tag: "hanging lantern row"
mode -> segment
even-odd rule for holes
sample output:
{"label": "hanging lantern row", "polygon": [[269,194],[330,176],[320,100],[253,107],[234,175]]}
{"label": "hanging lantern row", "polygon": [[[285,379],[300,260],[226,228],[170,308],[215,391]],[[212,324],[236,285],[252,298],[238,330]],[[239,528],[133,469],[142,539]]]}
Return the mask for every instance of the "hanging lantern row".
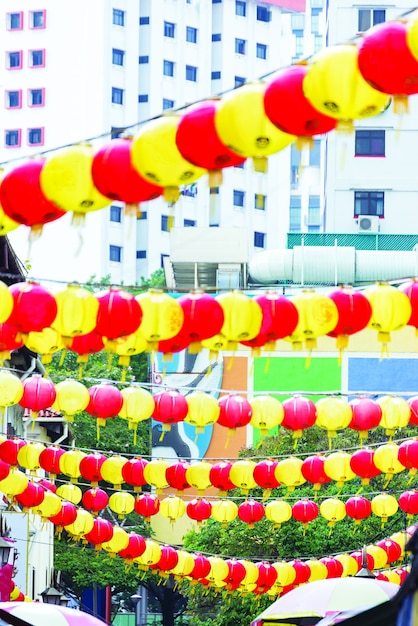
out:
{"label": "hanging lantern row", "polygon": [[[232,559],[225,560],[216,556],[207,557],[182,550],[177,550],[167,544],[163,546],[134,532],[129,532],[100,517],[94,517],[89,511],[79,508],[71,502],[63,500],[46,481],[32,482],[18,468],[13,468],[14,480],[0,480],[0,488],[10,500],[19,502],[18,497],[28,504],[30,499],[28,492],[29,485],[41,487],[44,498],[35,497],[36,503],[25,508],[52,522],[60,534],[64,529],[75,541],[92,544],[97,551],[102,549],[112,556],[121,556],[129,565],[136,564],[141,571],[153,570],[164,578],[171,574],[178,580],[184,579],[220,589],[245,593],[252,592],[258,595],[266,593],[273,597],[285,593],[295,586],[319,579],[354,575],[362,566],[362,551],[358,550],[353,553],[304,561],[296,560],[271,564],[267,562],[255,563],[246,560]],[[366,546],[367,564],[370,569],[381,569],[399,561],[405,553],[405,543],[415,530],[416,526],[411,526],[404,532],[398,532],[374,545]],[[400,584],[407,575],[407,570],[403,568],[379,572],[380,578]]]}
{"label": "hanging lantern row", "polygon": [[378,284],[359,292],[350,287],[341,287],[325,295],[309,289],[288,298],[273,291],[251,297],[239,291],[225,292],[215,296],[198,291],[176,298],[157,289],[152,289],[135,296],[116,286],[94,294],[77,284],[70,284],[62,291],[54,294],[36,282],[15,283],[9,287],[0,282],[0,359],[10,358],[10,352],[24,345],[41,356],[44,363],[50,363],[53,354],[66,349],[76,353],[80,362],[85,362],[90,354],[105,350],[119,357],[119,364],[125,367],[129,365],[130,356],[154,349],[168,356],[186,348],[193,354],[206,347],[214,358],[220,350],[235,350],[239,347],[250,347],[254,356],[260,355],[261,349],[268,351],[276,349],[277,340],[283,339],[291,344],[293,349],[315,349],[317,338],[326,335],[336,338],[336,345],[340,353],[346,347],[350,336],[366,328],[378,329],[378,339],[385,347],[390,340],[390,333],[408,325],[418,328],[418,281],[411,280],[396,288],[388,284]]}
{"label": "hanging lantern row", "polygon": [[117,492],[123,485],[137,493],[146,485],[154,489],[158,495],[168,488],[175,489],[177,496],[182,496],[187,489],[195,489],[199,497],[204,496],[206,491],[212,488],[218,489],[218,497],[225,497],[229,491],[240,488],[242,496],[257,488],[263,489],[263,500],[268,500],[273,489],[286,486],[288,493],[306,482],[312,483],[315,495],[322,485],[334,481],[339,489],[351,480],[361,478],[362,486],[368,485],[371,479],[381,475],[385,478],[385,489],[393,476],[408,468],[411,481],[418,469],[418,438],[406,440],[399,445],[394,442],[388,442],[373,449],[364,447],[350,454],[344,451],[335,451],[328,455],[316,454],[302,459],[292,456],[279,460],[268,459],[257,462],[247,459],[233,461],[221,461],[213,463],[204,460],[190,463],[184,460],[171,463],[164,459],[145,460],[139,457],[127,458],[119,454],[107,457],[99,452],[87,453],[77,449],[64,450],[58,446],[45,446],[39,442],[27,442],[18,438],[4,439],[0,445],[0,480],[13,476],[12,470],[20,466],[35,476],[38,469],[48,472],[50,481],[54,482],[57,475],[64,475],[76,484],[81,478],[89,482],[92,488],[97,488],[100,481],[108,482]]}
{"label": "hanging lantern row", "polygon": [[277,153],[296,140],[300,143],[311,141],[313,136],[330,132],[337,127],[352,128],[353,121],[379,115],[389,107],[392,97],[395,103],[395,111],[406,110],[408,97],[418,92],[418,18],[415,13],[407,20],[397,20],[379,25],[366,32],[358,42],[331,46],[313,55],[305,65],[295,65],[280,71],[268,82],[261,81],[245,85],[220,97],[206,100],[185,110],[184,114],[170,113],[143,124],[133,138],[117,139],[109,142],[96,151],[90,145],[79,144],[51,154],[44,158],[35,158],[14,168],[6,174],[0,187],[0,201],[4,214],[1,225],[3,235],[22,223],[38,233],[44,224],[58,219],[70,211],[76,224],[82,222],[88,212],[100,210],[115,200],[126,203],[128,212],[136,214],[139,203],[151,200],[163,195],[169,203],[175,203],[180,194],[179,186],[192,183],[208,172],[210,188],[221,185],[222,170],[251,158],[256,171],[266,172],[268,156]]}

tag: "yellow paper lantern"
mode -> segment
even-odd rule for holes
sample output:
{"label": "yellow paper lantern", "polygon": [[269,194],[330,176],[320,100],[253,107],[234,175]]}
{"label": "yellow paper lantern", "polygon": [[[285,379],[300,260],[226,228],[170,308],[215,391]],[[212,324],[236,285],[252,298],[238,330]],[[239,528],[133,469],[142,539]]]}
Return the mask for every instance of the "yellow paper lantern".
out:
{"label": "yellow paper lantern", "polygon": [[201,344],[203,348],[209,349],[209,356],[210,360],[214,360],[217,358],[219,351],[228,349],[229,341],[227,337],[221,333],[217,333],[217,334],[210,338],[202,340]]}
{"label": "yellow paper lantern", "polygon": [[56,515],[61,511],[62,505],[62,500],[58,495],[53,492],[49,490],[45,490],[44,497],[43,501],[39,504],[34,507],[31,507],[31,511],[36,514],[41,516],[45,520]]}
{"label": "yellow paper lantern", "polygon": [[246,573],[243,579],[240,584],[240,586],[244,587],[255,584],[259,575],[259,571],[255,563],[246,559],[240,559],[238,562],[242,564],[245,568]]}
{"label": "yellow paper lantern", "polygon": [[80,450],[76,449],[72,449],[67,451],[60,457],[59,462],[61,472],[70,478],[72,482],[76,483],[78,479],[81,475],[80,468],[80,464],[83,458],[84,458],[88,455]]}
{"label": "yellow paper lantern", "polygon": [[161,500],[160,504],[159,513],[164,517],[168,519],[172,523],[184,515],[186,510],[186,506],[184,502],[180,497],[176,496],[169,496]]}
{"label": "yellow paper lantern", "polygon": [[229,571],[228,566],[225,560],[219,557],[215,556],[209,556],[208,559],[211,565],[211,569],[209,573],[206,577],[211,583],[217,586],[225,579]]}
{"label": "yellow paper lantern", "polygon": [[398,459],[399,446],[393,442],[388,442],[377,447],[374,452],[373,461],[378,469],[385,474],[386,486],[395,474],[399,473],[405,470],[405,468]]}
{"label": "yellow paper lantern", "polygon": [[146,482],[150,485],[155,488],[157,494],[161,493],[164,488],[168,487],[168,483],[166,477],[166,470],[170,464],[166,460],[162,459],[156,459],[148,462],[144,468],[143,472]]}
{"label": "yellow paper lantern", "polygon": [[91,145],[85,144],[78,144],[65,149],[60,152],[55,152],[47,158],[41,170],[40,179],[41,188],[46,197],[62,209],[73,214],[73,223],[82,223],[87,212],[91,212],[104,208],[111,203],[110,199],[100,194],[94,184],[92,176],[92,163],[94,156],[94,151]]}
{"label": "yellow paper lantern", "polygon": [[224,528],[232,521],[237,517],[238,511],[238,507],[234,501],[228,500],[220,500],[212,503],[211,517],[217,521],[221,523]]}
{"label": "yellow paper lantern", "polygon": [[265,113],[264,102],[265,82],[259,82],[246,84],[235,90],[223,95],[215,114],[215,125],[217,133],[223,143],[236,153],[244,157],[253,159],[254,169],[264,173],[267,169],[267,157],[282,150],[294,141],[295,137],[280,130],[272,123]]}
{"label": "yellow paper lantern", "polygon": [[42,356],[41,357],[42,363],[49,364],[52,360],[52,355],[61,350],[64,346],[62,338],[58,331],[51,327],[47,327],[40,331],[31,331],[23,336],[23,343],[29,350]]}
{"label": "yellow paper lantern", "polygon": [[39,459],[40,455],[45,448],[43,444],[39,442],[30,442],[20,448],[17,455],[18,464],[22,467],[31,471],[31,472],[36,472],[40,467]]}
{"label": "yellow paper lantern", "polygon": [[296,487],[301,485],[306,482],[301,470],[303,461],[296,457],[292,456],[278,462],[278,463],[275,469],[275,477],[281,484],[287,487],[289,492],[293,491]]}
{"label": "yellow paper lantern", "polygon": [[268,395],[259,395],[248,400],[252,408],[252,417],[250,423],[254,428],[259,428],[261,437],[267,436],[269,430],[281,424],[284,418],[284,410],[281,403],[275,397]]}
{"label": "yellow paper lantern", "polygon": [[333,557],[340,562],[343,566],[343,570],[342,577],[353,576],[358,572],[359,565],[355,558],[348,554],[341,554]]}
{"label": "yellow paper lantern", "polygon": [[182,307],[176,299],[160,290],[156,289],[151,289],[146,292],[139,294],[136,298],[142,310],[142,319],[139,330],[151,348],[156,348],[159,341],[170,339],[179,333],[182,327],[184,320],[184,313]]}
{"label": "yellow paper lantern", "polygon": [[180,196],[179,186],[192,183],[204,174],[205,170],[190,163],[182,156],[176,145],[176,135],[181,116],[174,114],[166,114],[156,119],[148,122],[143,125],[133,139],[131,150],[132,164],[144,178],[155,184],[164,187],[164,197],[168,203],[175,203]]}
{"label": "yellow paper lantern", "polygon": [[206,461],[199,461],[192,464],[187,468],[185,473],[186,479],[190,486],[196,488],[198,496],[203,496],[206,490],[212,487],[212,484],[210,478],[210,472],[212,468],[212,464]]}
{"label": "yellow paper lantern", "polygon": [[320,399],[315,403],[317,411],[316,425],[327,431],[330,449],[332,445],[332,439],[336,438],[337,431],[344,429],[349,425],[352,419],[353,415],[352,409],[350,405],[345,399],[330,396]]}
{"label": "yellow paper lantern", "polygon": [[129,542],[129,535],[124,529],[119,526],[114,525],[112,538],[107,542],[102,543],[102,549],[109,553],[110,557],[115,557],[117,553],[124,549],[128,546]]}
{"label": "yellow paper lantern", "polygon": [[[14,230],[20,226],[20,224],[11,219],[4,211],[0,203],[0,236],[4,236],[10,232]],[[0,185],[3,178],[4,170],[0,168]]]}
{"label": "yellow paper lantern", "polygon": [[410,406],[406,400],[397,396],[386,395],[378,398],[375,402],[381,407],[382,415],[379,426],[385,428],[386,435],[392,438],[396,430],[407,426],[411,416],[411,411]]}
{"label": "yellow paper lantern", "polygon": [[338,451],[330,454],[326,459],[324,463],[324,473],[337,483],[337,487],[341,487],[348,481],[356,477],[356,475],[352,470],[350,464],[351,456],[346,452],[342,451]]}
{"label": "yellow paper lantern", "polygon": [[68,501],[76,505],[80,503],[82,499],[82,492],[80,488],[72,483],[67,483],[60,485],[57,489],[56,494],[63,499]]}
{"label": "yellow paper lantern", "polygon": [[177,550],[178,560],[176,566],[169,571],[174,577],[178,579],[182,577],[187,576],[191,573],[195,566],[195,562],[192,554],[184,550],[181,549]]}
{"label": "yellow paper lantern", "polygon": [[123,518],[134,510],[135,499],[133,495],[125,491],[117,491],[110,496],[108,505],[111,510],[117,513],[119,519],[123,519]]}
{"label": "yellow paper lantern", "polygon": [[249,491],[258,486],[254,478],[254,474],[255,462],[248,459],[236,461],[232,464],[229,475],[229,479],[235,486],[240,488],[243,495],[248,495]]}
{"label": "yellow paper lantern", "polygon": [[374,569],[380,570],[387,565],[387,555],[386,551],[382,548],[376,545],[368,545],[366,548],[366,552],[373,557],[374,565]]}
{"label": "yellow paper lantern", "polygon": [[313,581],[326,579],[328,575],[328,570],[325,564],[317,559],[310,559],[306,561],[305,560],[305,564],[309,566],[311,573],[309,577],[308,582],[313,582]]}
{"label": "yellow paper lantern", "polygon": [[9,473],[7,477],[0,481],[0,491],[4,493],[6,496],[11,497],[21,494],[25,490],[27,486],[29,481],[28,477],[15,466],[11,466]]}
{"label": "yellow paper lantern", "polygon": [[94,518],[92,514],[85,510],[80,507],[77,511],[77,516],[75,521],[71,524],[64,527],[67,532],[72,535],[75,540],[80,540],[84,535],[88,533],[93,529],[94,523]]}
{"label": "yellow paper lantern", "polygon": [[283,500],[274,500],[269,502],[265,506],[265,515],[267,519],[275,524],[275,528],[277,529],[281,527],[281,524],[289,520],[292,516],[292,511],[291,507],[289,503]]}
{"label": "yellow paper lantern", "polygon": [[224,322],[220,333],[227,338],[229,349],[234,350],[238,348],[238,341],[253,339],[259,332],[261,327],[263,314],[260,306],[257,302],[238,290],[223,293],[215,297],[218,302],[221,306],[224,313]]}
{"label": "yellow paper lantern", "polygon": [[19,377],[8,370],[0,370],[0,412],[1,418],[4,414],[4,408],[12,406],[19,402],[23,395],[23,385]]}
{"label": "yellow paper lantern", "polygon": [[[119,356],[118,363],[121,366],[125,368],[129,366],[131,357],[135,355],[143,352],[147,349],[148,345],[147,341],[139,330],[131,334],[111,340],[104,337],[103,339],[106,352]],[[121,377],[124,381],[125,376]]]}
{"label": "yellow paper lantern", "polygon": [[394,515],[398,510],[398,503],[395,497],[390,495],[386,493],[382,493],[377,495],[371,500],[372,512],[377,516],[381,518],[382,522],[382,528],[390,516]]}
{"label": "yellow paper lantern", "polygon": [[410,537],[405,531],[400,531],[391,535],[390,538],[394,541],[400,546],[401,550],[401,557],[403,557],[405,553],[405,546]]}
{"label": "yellow paper lantern", "polygon": [[338,309],[332,299],[311,289],[306,289],[299,294],[290,298],[291,302],[296,306],[298,313],[298,323],[292,334],[284,339],[291,342],[293,349],[301,349],[305,343],[306,348],[310,351],[316,347],[316,339],[321,336],[325,335],[333,330],[337,324],[338,320]]}
{"label": "yellow paper lantern", "polygon": [[155,403],[152,395],[149,391],[137,386],[130,386],[120,390],[123,398],[123,405],[118,415],[122,418],[128,421],[129,427],[131,429],[135,429],[140,422],[151,418],[155,407]]}
{"label": "yellow paper lantern", "polygon": [[346,511],[344,502],[336,498],[329,498],[324,500],[320,505],[320,513],[324,518],[328,520],[328,525],[332,529],[338,521],[341,521],[346,515]]}
{"label": "yellow paper lantern", "polygon": [[282,588],[292,584],[295,580],[296,576],[296,572],[294,568],[288,563],[283,561],[284,562],[274,562],[272,565],[276,571],[278,575],[276,580],[274,584],[267,593],[271,597],[281,594]]}
{"label": "yellow paper lantern", "polygon": [[151,565],[158,563],[161,557],[161,547],[154,541],[150,539],[146,539],[145,542],[146,546],[144,552],[138,557],[134,558],[134,562],[138,565],[140,569],[146,569]]}
{"label": "yellow paper lantern", "polygon": [[396,571],[392,570],[383,570],[382,573],[383,574],[387,577],[388,581],[394,584],[399,585],[401,584],[401,580],[400,576]]}
{"label": "yellow paper lantern", "polygon": [[74,415],[83,411],[87,406],[90,400],[90,397],[87,389],[81,382],[71,379],[67,379],[60,382],[55,385],[56,394],[56,398],[52,406],[52,408],[61,413],[66,417],[67,421],[74,421]]}
{"label": "yellow paper lantern", "polygon": [[387,345],[390,341],[390,333],[406,326],[410,318],[412,310],[411,303],[406,293],[388,284],[376,284],[378,285],[364,289],[363,294],[370,302],[372,309],[372,315],[367,326],[378,331],[378,339],[382,344],[382,352],[387,351]]}
{"label": "yellow paper lantern", "polygon": [[346,44],[330,46],[318,52],[310,58],[308,69],[303,82],[303,92],[315,109],[326,115],[340,120],[339,126],[352,128],[352,120],[362,119],[378,115],[388,108],[391,100],[388,95],[382,93],[371,87],[363,77],[358,66],[358,48],[356,44]]}
{"label": "yellow paper lantern", "polygon": [[220,413],[220,408],[216,398],[209,394],[202,391],[194,391],[185,397],[188,407],[188,412],[184,420],[186,422],[196,427],[196,433],[203,433],[205,426],[216,423]]}
{"label": "yellow paper lantern", "polygon": [[414,58],[418,60],[418,10],[416,10],[409,16],[406,24],[407,28],[407,45],[409,50],[414,57]]}
{"label": "yellow paper lantern", "polygon": [[0,323],[6,322],[10,316],[12,312],[14,306],[14,302],[13,297],[10,292],[7,285],[2,281],[0,281]]}
{"label": "yellow paper lantern", "polygon": [[113,455],[105,460],[101,466],[101,473],[103,480],[113,485],[113,489],[120,490],[124,480],[122,472],[123,468],[128,461],[129,460],[121,455]]}
{"label": "yellow paper lantern", "polygon": [[72,337],[87,334],[93,331],[96,326],[99,303],[97,299],[91,292],[77,284],[68,284],[66,289],[53,294],[57,303],[57,315],[52,326],[59,332],[61,336]]}

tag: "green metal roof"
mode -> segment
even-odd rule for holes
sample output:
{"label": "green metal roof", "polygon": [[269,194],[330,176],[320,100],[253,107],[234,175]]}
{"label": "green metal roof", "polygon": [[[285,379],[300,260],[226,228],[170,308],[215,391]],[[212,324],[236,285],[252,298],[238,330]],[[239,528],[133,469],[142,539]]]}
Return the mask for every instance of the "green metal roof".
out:
{"label": "green metal roof", "polygon": [[287,248],[292,249],[296,246],[306,245],[307,246],[349,246],[353,247],[357,250],[382,250],[405,251],[412,251],[418,243],[418,234],[403,234],[357,233],[288,233],[287,238]]}

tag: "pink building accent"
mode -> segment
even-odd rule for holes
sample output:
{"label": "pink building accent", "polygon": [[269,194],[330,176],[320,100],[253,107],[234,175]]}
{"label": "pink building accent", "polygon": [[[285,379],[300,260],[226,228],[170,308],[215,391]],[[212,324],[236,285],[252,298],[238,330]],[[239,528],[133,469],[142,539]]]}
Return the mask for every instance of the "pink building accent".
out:
{"label": "pink building accent", "polygon": [[279,7],[286,10],[298,12],[304,12],[306,9],[306,0],[264,0],[264,4],[267,4]]}

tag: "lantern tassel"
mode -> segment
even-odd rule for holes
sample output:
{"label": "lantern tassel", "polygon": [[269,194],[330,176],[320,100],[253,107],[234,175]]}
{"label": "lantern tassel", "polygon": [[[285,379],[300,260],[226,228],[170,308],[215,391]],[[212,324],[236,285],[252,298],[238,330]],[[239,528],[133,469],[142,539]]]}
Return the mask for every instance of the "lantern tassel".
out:
{"label": "lantern tassel", "polygon": [[62,367],[64,363],[65,357],[67,353],[67,352],[66,348],[64,348],[61,353],[61,354],[59,362],[59,366]]}

